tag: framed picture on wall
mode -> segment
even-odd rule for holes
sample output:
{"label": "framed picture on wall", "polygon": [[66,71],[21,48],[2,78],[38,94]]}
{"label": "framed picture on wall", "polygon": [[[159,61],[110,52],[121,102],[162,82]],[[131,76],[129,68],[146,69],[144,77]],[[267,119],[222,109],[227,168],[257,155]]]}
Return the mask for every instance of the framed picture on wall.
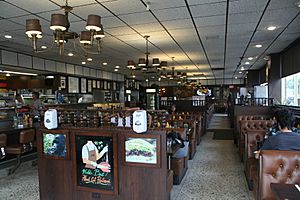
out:
{"label": "framed picture on wall", "polygon": [[92,80],[88,80],[88,89],[87,89],[90,94],[92,91]]}
{"label": "framed picture on wall", "polygon": [[86,93],[87,91],[87,82],[86,78],[81,78],[81,93]]}
{"label": "framed picture on wall", "polygon": [[66,77],[62,76],[60,78],[60,87],[61,89],[65,89],[66,87]]}
{"label": "framed picture on wall", "polygon": [[104,86],[103,88],[104,90],[108,89],[107,86],[107,81],[105,81],[103,82]]}
{"label": "framed picture on wall", "polygon": [[70,158],[69,141],[69,135],[68,131],[52,130],[40,130],[41,138],[42,149],[41,147],[42,154],[41,152],[42,157],[44,157],[54,159],[68,159]]}
{"label": "framed picture on wall", "polygon": [[75,77],[68,77],[68,92],[71,93],[79,93],[79,78]]}
{"label": "framed picture on wall", "polygon": [[142,134],[144,135],[136,134],[124,134],[124,136],[121,141],[121,149],[123,149],[124,150],[121,156],[121,159],[124,165],[138,166],[147,167],[160,167],[160,147],[161,149],[160,142],[160,135],[150,134]]}
{"label": "framed picture on wall", "polygon": [[78,190],[83,190],[92,192],[96,192],[106,194],[115,194],[118,192],[117,163],[117,143],[116,136],[109,132],[105,133],[93,132],[72,132],[72,143],[76,146],[73,150],[74,162],[75,183]]}

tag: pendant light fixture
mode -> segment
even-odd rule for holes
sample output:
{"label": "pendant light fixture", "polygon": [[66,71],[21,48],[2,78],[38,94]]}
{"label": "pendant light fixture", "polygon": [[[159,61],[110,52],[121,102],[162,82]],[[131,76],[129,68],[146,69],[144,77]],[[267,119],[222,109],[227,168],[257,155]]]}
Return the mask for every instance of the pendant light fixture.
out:
{"label": "pendant light fixture", "polygon": [[139,57],[138,62],[137,66],[133,60],[128,60],[128,64],[127,65],[128,69],[135,70],[139,70],[146,71],[150,69],[150,68],[154,68],[158,70],[159,70],[162,68],[166,68],[167,66],[167,61],[162,61],[160,64],[159,58],[153,58],[152,60],[152,64],[150,64],[149,59],[149,57],[150,53],[148,47],[149,49],[149,37],[151,36],[146,35],[144,37],[146,41],[146,45],[145,58],[140,58]]}
{"label": "pendant light fixture", "polygon": [[[70,40],[74,40],[79,37],[79,35],[75,32],[69,32],[70,25],[69,18],[69,13],[74,9],[68,5],[68,0],[65,0],[66,4],[61,7],[65,14],[52,14],[51,17],[50,29],[53,30],[54,42],[59,47],[60,51],[60,55],[62,55],[64,51],[64,44]],[[100,52],[101,41],[103,37],[105,37],[103,29],[103,25],[101,23],[101,17],[97,15],[89,14],[87,20],[86,27],[85,27],[87,31],[82,31],[80,35],[80,39],[80,44],[82,44],[84,48],[86,48],[93,45],[94,40],[98,41],[97,42],[97,52]],[[27,19],[26,22],[26,32],[25,32],[28,37],[32,42],[33,51],[37,52],[37,39],[42,38],[42,31],[39,19]]]}

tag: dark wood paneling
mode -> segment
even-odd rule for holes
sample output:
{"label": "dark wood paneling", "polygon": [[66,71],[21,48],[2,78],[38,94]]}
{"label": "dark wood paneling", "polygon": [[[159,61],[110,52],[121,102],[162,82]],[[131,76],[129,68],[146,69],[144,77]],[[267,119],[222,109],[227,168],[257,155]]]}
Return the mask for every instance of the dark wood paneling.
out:
{"label": "dark wood paneling", "polygon": [[300,72],[300,59],[299,55],[300,49],[300,43],[298,40],[297,42],[289,47],[286,51],[282,53],[282,75],[283,77],[294,74]]}
{"label": "dark wood paneling", "polygon": [[[75,179],[73,175],[73,162],[74,156],[71,155],[70,160],[58,160],[41,157],[41,138],[41,134],[38,134],[38,150],[39,156],[38,160],[39,170],[40,198],[42,200],[95,200],[99,199],[104,200],[167,200],[169,195],[167,191],[167,163],[166,140],[166,131],[158,130],[149,131],[146,133],[159,134],[161,139],[161,154],[160,167],[154,168],[150,168],[138,166],[129,166],[121,163],[119,155],[124,154],[124,149],[120,148],[119,141],[120,143],[120,137],[125,133],[132,133],[132,131],[128,129],[108,129],[118,136],[118,156],[114,159],[118,159],[118,181],[119,189],[117,195],[106,195],[98,193],[76,190],[75,185]],[[99,132],[106,129],[75,129],[87,132],[89,131],[93,132],[97,131]],[[70,145],[70,151],[73,151],[74,145]]]}
{"label": "dark wood paneling", "polygon": [[268,92],[269,98],[274,98],[275,103],[276,102],[280,102],[281,100],[281,58],[280,54],[272,54],[270,55],[271,59],[271,64],[269,77],[268,86]]}
{"label": "dark wood paneling", "polygon": [[247,79],[247,84],[248,86],[259,85],[260,81],[259,70],[250,70],[249,72],[248,70]]}

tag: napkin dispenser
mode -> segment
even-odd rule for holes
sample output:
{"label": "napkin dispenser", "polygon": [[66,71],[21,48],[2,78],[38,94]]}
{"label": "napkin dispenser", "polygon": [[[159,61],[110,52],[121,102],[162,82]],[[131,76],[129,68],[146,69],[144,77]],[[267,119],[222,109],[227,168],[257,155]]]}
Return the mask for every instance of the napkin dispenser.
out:
{"label": "napkin dispenser", "polygon": [[147,131],[147,114],[146,110],[136,110],[133,114],[133,131],[137,133],[142,133]]}
{"label": "napkin dispenser", "polygon": [[55,109],[50,109],[46,111],[44,115],[44,126],[48,129],[54,129],[58,127],[57,116],[57,110]]}

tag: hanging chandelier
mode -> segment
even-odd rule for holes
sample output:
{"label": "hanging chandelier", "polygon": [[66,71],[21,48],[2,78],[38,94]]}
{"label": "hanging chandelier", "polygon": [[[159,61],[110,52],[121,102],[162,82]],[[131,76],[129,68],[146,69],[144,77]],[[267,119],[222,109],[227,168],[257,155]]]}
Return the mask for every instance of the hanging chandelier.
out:
{"label": "hanging chandelier", "polygon": [[175,71],[175,67],[174,63],[175,65],[174,57],[172,57],[172,71],[167,73],[165,69],[162,70],[160,77],[164,79],[174,80],[178,82],[179,83],[183,82],[181,81],[185,79],[186,79],[187,75],[187,73],[185,72]]}
{"label": "hanging chandelier", "polygon": [[155,71],[159,70],[164,69],[167,67],[167,61],[165,61],[159,62],[159,58],[153,58],[152,60],[152,64],[150,64],[149,59],[149,57],[150,53],[148,48],[149,42],[149,36],[144,36],[144,37],[146,41],[146,45],[145,58],[139,58],[138,60],[138,64],[137,64],[132,60],[128,60],[128,64],[127,65],[128,69],[135,70],[141,70],[145,72],[151,70],[149,69],[153,69]]}
{"label": "hanging chandelier", "polygon": [[[62,6],[61,7],[65,14],[51,14],[51,20],[50,29],[53,30],[53,41],[59,48],[60,55],[62,55],[64,51],[64,44],[70,40],[74,40],[80,37],[80,44],[86,49],[92,46],[95,39],[97,43],[97,52],[100,53],[101,42],[101,38],[105,37],[103,29],[103,25],[101,23],[101,17],[97,15],[88,15],[86,26],[87,31],[82,31],[80,35],[75,32],[70,32],[69,29],[70,28],[69,15],[73,8],[68,5],[68,0],[66,0],[66,5]],[[31,39],[33,49],[36,53],[38,51],[37,46],[37,40],[42,38],[42,31],[39,19],[27,19],[26,22],[26,32],[25,32],[29,39]]]}

